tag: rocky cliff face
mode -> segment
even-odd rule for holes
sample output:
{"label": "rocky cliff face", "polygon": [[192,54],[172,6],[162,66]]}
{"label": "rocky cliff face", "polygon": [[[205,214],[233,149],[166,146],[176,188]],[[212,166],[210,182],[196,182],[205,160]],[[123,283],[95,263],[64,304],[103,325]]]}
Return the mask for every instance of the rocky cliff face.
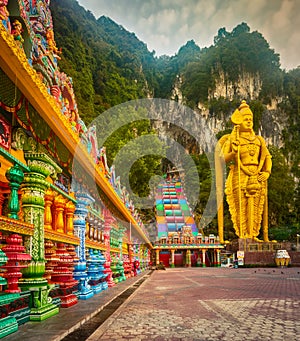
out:
{"label": "rocky cliff face", "polygon": [[[231,128],[230,117],[232,113],[217,112],[212,112],[208,106],[199,102],[193,116],[193,125],[196,125],[204,136],[200,146],[195,142],[195,138],[189,133],[188,129],[182,129],[182,126],[186,123],[178,110],[170,110],[168,114],[171,123],[160,121],[155,122],[154,127],[162,139],[171,138],[183,145],[188,153],[212,152],[214,147],[209,137],[212,133],[215,137],[220,132]],[[259,98],[259,94],[262,85],[259,74],[253,75],[245,73],[240,76],[238,82],[232,83],[225,80],[224,72],[220,72],[218,78],[215,83],[215,89],[210,89],[209,94],[208,101],[222,98],[231,101],[237,98],[251,100],[255,100]],[[265,138],[267,144],[273,145],[279,148],[283,147],[282,133],[287,124],[287,115],[279,108],[279,104],[282,102],[282,98],[273,98],[270,104],[265,106],[265,110],[262,115],[257,133]],[[184,107],[185,100],[181,90],[181,86],[183,82],[181,77],[177,76],[172,92],[171,100],[176,101],[180,106]],[[205,130],[209,136],[205,137]]]}
{"label": "rocky cliff face", "polygon": [[229,100],[232,100],[237,97],[251,99],[257,99],[262,88],[262,84],[259,73],[254,74],[256,75],[244,72],[240,74],[237,81],[233,83],[233,82],[227,80],[227,78],[222,70],[220,70],[216,79],[215,89],[209,90],[209,99],[213,98],[217,99],[221,97],[226,98]]}

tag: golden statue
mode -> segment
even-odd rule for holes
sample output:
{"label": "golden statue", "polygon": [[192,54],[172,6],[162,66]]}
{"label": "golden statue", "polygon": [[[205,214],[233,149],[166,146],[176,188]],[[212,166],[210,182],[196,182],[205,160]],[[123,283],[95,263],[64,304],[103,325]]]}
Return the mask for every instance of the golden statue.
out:
{"label": "golden statue", "polygon": [[224,242],[223,237],[223,207],[222,203],[223,197],[223,170],[224,161],[230,165],[230,169],[225,188],[225,192],[236,235],[240,238],[246,239],[247,238],[258,240],[262,219],[263,221],[263,240],[268,242],[267,198],[267,180],[270,176],[272,165],[271,156],[262,137],[254,134],[253,127],[253,113],[246,102],[242,101],[241,105],[236,109],[231,118],[234,127],[231,134],[227,134],[220,139],[217,145],[216,152],[216,177],[218,212],[219,235],[221,242]]}

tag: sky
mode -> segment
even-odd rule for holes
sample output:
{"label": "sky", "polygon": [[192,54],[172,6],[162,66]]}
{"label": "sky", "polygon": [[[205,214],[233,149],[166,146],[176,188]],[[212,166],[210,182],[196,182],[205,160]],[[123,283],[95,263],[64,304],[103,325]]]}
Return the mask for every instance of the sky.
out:
{"label": "sky", "polygon": [[279,54],[282,69],[290,70],[300,65],[300,0],[166,0],[78,0],[78,4],[91,11],[97,19],[103,15],[109,17],[130,32],[134,33],[139,39],[147,45],[149,51],[155,51],[155,56],[167,55],[171,56],[177,53],[180,47],[185,45],[187,41],[192,40],[201,48],[208,47],[213,44],[213,38],[217,35],[219,28],[225,27],[228,32],[243,22],[247,23],[251,31],[257,31],[261,33],[275,52]]}

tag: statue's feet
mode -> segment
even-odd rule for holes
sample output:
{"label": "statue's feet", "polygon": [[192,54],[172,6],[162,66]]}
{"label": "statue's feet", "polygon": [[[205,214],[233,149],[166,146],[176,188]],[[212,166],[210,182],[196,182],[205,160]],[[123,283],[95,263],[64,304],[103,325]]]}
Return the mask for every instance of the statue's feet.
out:
{"label": "statue's feet", "polygon": [[263,242],[263,240],[258,239],[260,238],[254,237],[253,240],[257,242]]}

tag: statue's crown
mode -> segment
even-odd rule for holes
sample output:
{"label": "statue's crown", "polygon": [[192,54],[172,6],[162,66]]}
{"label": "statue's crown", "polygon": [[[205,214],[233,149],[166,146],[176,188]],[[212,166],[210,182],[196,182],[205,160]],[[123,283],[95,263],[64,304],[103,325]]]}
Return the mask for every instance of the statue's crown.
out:
{"label": "statue's crown", "polygon": [[252,118],[253,116],[253,114],[249,106],[244,99],[242,101],[238,109],[235,110],[231,117],[231,120],[233,124],[238,125],[242,123],[243,121],[243,116],[247,115],[251,115]]}
{"label": "statue's crown", "polygon": [[246,102],[245,100],[242,100],[240,107],[239,105],[239,109],[240,113],[244,116],[245,115],[251,115],[253,118],[253,114],[249,106]]}

